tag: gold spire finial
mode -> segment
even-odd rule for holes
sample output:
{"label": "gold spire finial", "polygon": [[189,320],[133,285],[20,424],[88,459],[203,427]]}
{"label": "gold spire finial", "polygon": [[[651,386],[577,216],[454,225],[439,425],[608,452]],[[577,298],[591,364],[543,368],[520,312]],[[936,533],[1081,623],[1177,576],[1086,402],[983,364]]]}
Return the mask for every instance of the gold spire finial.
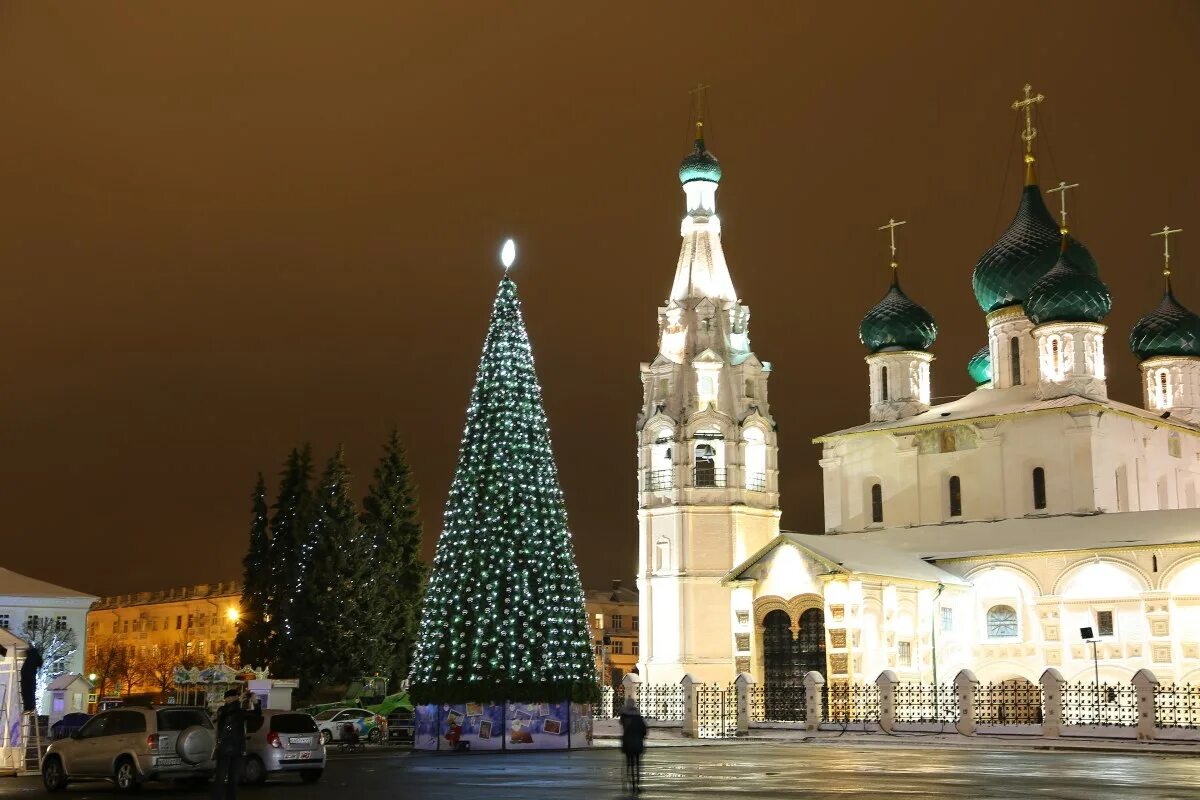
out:
{"label": "gold spire finial", "polygon": [[1164,225],[1164,227],[1159,231],[1152,233],[1151,236],[1159,236],[1163,237],[1164,245],[1164,249],[1163,253],[1164,259],[1162,274],[1169,284],[1169,280],[1171,273],[1169,265],[1170,254],[1169,247],[1169,240],[1171,235],[1182,232],[1182,229],[1171,229],[1168,225]]}
{"label": "gold spire finial", "polygon": [[707,102],[707,97],[706,92],[709,86],[698,82],[696,85],[689,93],[692,97],[693,113],[695,121],[695,137],[696,141],[703,141],[704,112]]}
{"label": "gold spire finial", "polygon": [[896,258],[896,254],[897,250],[895,236],[895,229],[901,225],[906,224],[906,221],[897,221],[893,218],[890,218],[888,223],[878,227],[877,231],[888,230],[890,239],[890,252],[891,256],[890,265],[893,271],[893,276],[898,268],[898,262]]}
{"label": "gold spire finial", "polygon": [[1064,181],[1060,181],[1057,187],[1047,190],[1047,193],[1059,193],[1060,197],[1060,234],[1065,237],[1069,231],[1067,220],[1067,191],[1071,189],[1079,187],[1079,183],[1068,184]]}
{"label": "gold spire finial", "polygon": [[1025,128],[1021,133],[1021,137],[1025,143],[1026,150],[1024,160],[1026,167],[1026,186],[1037,184],[1034,166],[1036,160],[1032,152],[1032,143],[1037,134],[1037,130],[1032,123],[1033,106],[1044,101],[1044,96],[1040,93],[1035,96],[1031,96],[1032,88],[1031,84],[1026,84],[1023,88],[1024,99],[1012,102],[1012,109],[1018,111],[1023,110],[1025,118]]}

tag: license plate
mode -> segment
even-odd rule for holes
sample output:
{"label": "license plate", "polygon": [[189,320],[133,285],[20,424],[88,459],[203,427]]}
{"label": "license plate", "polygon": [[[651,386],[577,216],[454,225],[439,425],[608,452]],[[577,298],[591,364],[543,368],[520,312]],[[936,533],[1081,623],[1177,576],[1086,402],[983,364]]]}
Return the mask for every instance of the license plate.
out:
{"label": "license plate", "polygon": [[290,740],[290,744],[294,746],[307,746],[312,744],[312,737],[292,737]]}
{"label": "license plate", "polygon": [[310,759],[311,755],[310,751],[302,751],[298,752],[292,752],[284,754],[283,760],[306,760]]}
{"label": "license plate", "polygon": [[182,760],[178,757],[158,757],[156,760],[156,766],[179,766]]}

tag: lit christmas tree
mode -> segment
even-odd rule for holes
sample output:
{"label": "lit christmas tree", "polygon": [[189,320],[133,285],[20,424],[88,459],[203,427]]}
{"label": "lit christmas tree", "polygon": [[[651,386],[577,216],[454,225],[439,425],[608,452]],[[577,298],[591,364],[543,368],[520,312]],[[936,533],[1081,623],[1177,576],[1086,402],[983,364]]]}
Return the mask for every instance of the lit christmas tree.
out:
{"label": "lit christmas tree", "polygon": [[264,479],[260,472],[252,497],[252,517],[249,546],[243,561],[244,571],[242,598],[242,616],[238,623],[236,642],[242,663],[261,666],[272,651],[269,603],[272,595],[270,542],[268,533],[269,517]]}
{"label": "lit christmas tree", "polygon": [[[449,494],[444,522],[423,607],[410,677],[410,694],[415,702],[590,700],[599,696],[583,596],[532,354],[514,282],[505,276],[499,284],[468,410],[457,468]],[[506,245],[506,265],[512,262]]]}

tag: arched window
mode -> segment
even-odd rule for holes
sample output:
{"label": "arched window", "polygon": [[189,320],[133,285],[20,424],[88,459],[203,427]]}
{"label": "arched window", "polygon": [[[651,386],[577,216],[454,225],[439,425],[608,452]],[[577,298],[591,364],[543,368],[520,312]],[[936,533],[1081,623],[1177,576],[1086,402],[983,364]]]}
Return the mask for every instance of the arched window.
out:
{"label": "arched window", "polygon": [[997,605],[989,609],[987,613],[987,637],[993,639],[1002,639],[1017,638],[1019,634],[1017,612],[1009,605]]}
{"label": "arched window", "polygon": [[961,482],[959,476],[950,476],[949,481],[949,517],[962,517]]}
{"label": "arched window", "polygon": [[883,503],[881,483],[874,483],[871,487],[871,511],[873,523],[883,523]]}
{"label": "arched window", "polygon": [[886,366],[880,368],[880,400],[885,402],[890,399],[888,380],[888,370]]}
{"label": "arched window", "polygon": [[1158,398],[1157,408],[1162,409],[1169,409],[1172,405],[1171,390],[1169,372],[1165,368],[1158,371],[1156,378],[1156,386]]}
{"label": "arched window", "polygon": [[694,483],[695,487],[717,487],[716,449],[711,444],[705,443],[696,444],[695,454]]}
{"label": "arched window", "polygon": [[1032,475],[1033,487],[1033,497],[1034,507],[1037,511],[1045,509],[1047,505],[1045,475],[1044,467],[1039,467],[1034,468]]}
{"label": "arched window", "polygon": [[1010,352],[1011,356],[1010,360],[1012,383],[1013,386],[1021,385],[1020,343],[1018,337],[1015,336],[1010,339]]}
{"label": "arched window", "polygon": [[744,432],[745,452],[745,488],[752,491],[766,491],[767,451],[763,432],[757,428],[751,427]]}

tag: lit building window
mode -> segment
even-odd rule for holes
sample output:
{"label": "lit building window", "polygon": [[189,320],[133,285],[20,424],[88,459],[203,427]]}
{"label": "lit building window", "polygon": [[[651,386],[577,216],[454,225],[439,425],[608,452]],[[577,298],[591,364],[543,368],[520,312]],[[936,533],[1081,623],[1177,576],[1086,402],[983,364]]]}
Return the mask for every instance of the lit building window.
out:
{"label": "lit building window", "polygon": [[1032,473],[1033,491],[1033,502],[1035,510],[1044,510],[1047,506],[1047,502],[1045,476],[1045,470],[1041,467],[1035,467]]}
{"label": "lit building window", "polygon": [[604,615],[601,613],[597,613],[594,615],[595,623],[595,627],[601,630],[604,626]]}
{"label": "lit building window", "polygon": [[987,613],[987,638],[997,639],[1018,638],[1018,620],[1016,612],[1011,606],[1003,605],[997,605],[989,609]]}

